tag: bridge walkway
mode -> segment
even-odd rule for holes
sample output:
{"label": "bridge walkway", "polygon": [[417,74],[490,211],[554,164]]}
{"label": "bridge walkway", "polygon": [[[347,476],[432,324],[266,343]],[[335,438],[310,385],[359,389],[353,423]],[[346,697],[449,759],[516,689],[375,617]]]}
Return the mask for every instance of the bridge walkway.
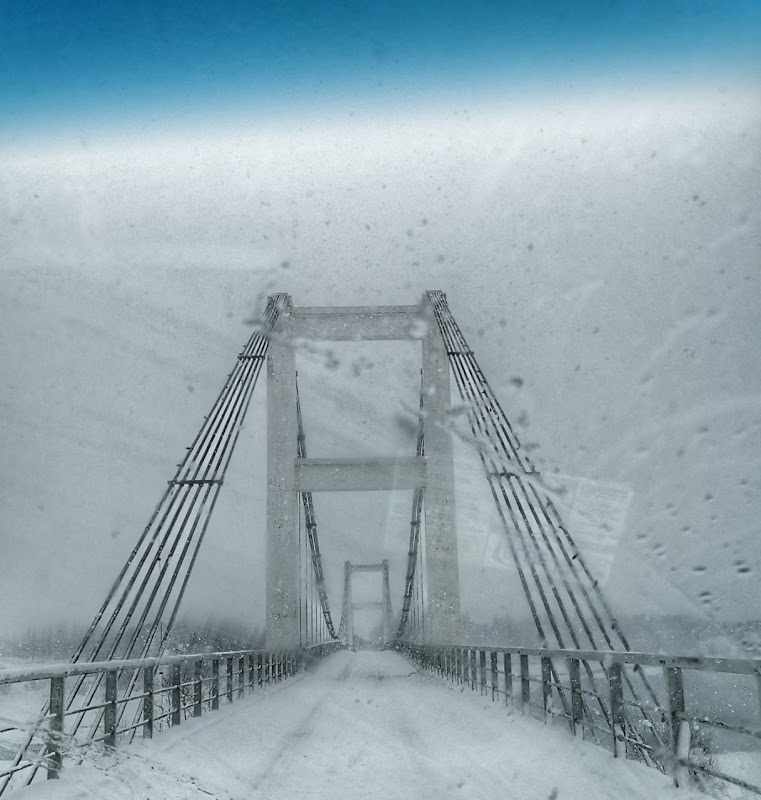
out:
{"label": "bridge walkway", "polygon": [[[39,783],[18,793],[19,800],[87,800],[107,797],[113,800],[297,800],[304,798],[339,800],[445,798],[539,800],[605,800],[615,797],[639,800],[673,799],[676,792],[668,778],[639,764],[617,760],[600,748],[573,739],[568,733],[521,716],[486,698],[420,673],[407,660],[392,652],[340,652],[317,664],[312,671],[280,685],[269,688],[231,707],[157,735],[152,742],[139,742],[66,771],[62,780]],[[691,798],[693,793],[679,791],[680,798]]]}

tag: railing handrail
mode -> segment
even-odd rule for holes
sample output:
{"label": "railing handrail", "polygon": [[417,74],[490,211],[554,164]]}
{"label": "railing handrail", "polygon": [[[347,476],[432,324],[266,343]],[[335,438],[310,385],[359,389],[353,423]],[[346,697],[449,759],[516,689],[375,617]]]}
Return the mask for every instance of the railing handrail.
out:
{"label": "railing handrail", "polygon": [[761,658],[736,658],[708,657],[692,655],[676,655],[627,651],[557,649],[517,647],[476,643],[432,644],[403,640],[398,640],[399,644],[419,649],[445,650],[454,648],[483,650],[492,652],[543,657],[576,659],[586,661],[599,661],[605,664],[617,663],[661,667],[678,667],[683,669],[754,675],[761,677]]}
{"label": "railing handrail", "polygon": [[153,666],[161,666],[179,664],[190,661],[222,659],[251,655],[302,652],[323,647],[323,643],[299,648],[263,648],[187,654],[179,654],[157,657],[89,662],[66,662],[40,665],[36,667],[11,668],[0,670],[0,685],[72,676],[93,674],[118,670],[138,669]]}

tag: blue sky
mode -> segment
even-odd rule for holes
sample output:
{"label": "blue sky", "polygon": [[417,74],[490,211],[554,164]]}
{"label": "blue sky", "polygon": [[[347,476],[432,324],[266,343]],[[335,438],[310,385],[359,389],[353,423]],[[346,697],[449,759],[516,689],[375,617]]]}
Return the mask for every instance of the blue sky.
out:
{"label": "blue sky", "polygon": [[631,80],[668,81],[716,74],[758,77],[761,60],[761,2],[757,0],[604,1],[586,2],[479,0],[364,3],[248,2],[232,0],[210,3],[197,0],[110,2],[44,0],[0,5],[0,124],[8,131],[49,130],[58,126],[119,125],[126,121],[163,121],[277,113],[307,107],[345,107],[400,102],[450,93],[467,100],[483,93],[494,95],[547,88],[560,93],[573,86]]}

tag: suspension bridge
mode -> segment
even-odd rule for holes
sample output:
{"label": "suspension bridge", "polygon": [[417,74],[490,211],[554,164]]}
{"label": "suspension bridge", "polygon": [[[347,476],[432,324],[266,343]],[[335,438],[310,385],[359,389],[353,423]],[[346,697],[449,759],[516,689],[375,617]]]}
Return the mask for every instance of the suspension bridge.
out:
{"label": "suspension bridge", "polygon": [[[490,726],[489,742],[502,735],[513,759],[487,768],[492,782],[479,784],[482,797],[505,791],[530,740],[538,777],[552,760],[592,797],[614,790],[652,796],[655,779],[707,792],[761,792],[746,771],[729,769],[710,749],[719,737],[737,737],[739,751],[758,754],[761,737],[761,660],[633,652],[626,635],[476,359],[441,292],[431,290],[418,305],[382,307],[297,307],[286,293],[270,296],[260,325],[250,337],[68,664],[0,670],[0,794],[29,791],[105,754],[133,750],[170,766],[157,733],[180,726],[196,732],[185,741],[189,752],[212,754],[201,718],[213,711],[217,738],[226,724],[238,744],[257,726],[256,694],[267,700],[269,737],[284,743],[270,761],[259,759],[244,784],[269,796],[296,796],[293,757],[317,758],[299,742],[315,727],[323,741],[353,700],[374,680],[370,705],[389,692],[395,728],[406,732],[405,768],[445,792],[459,783],[447,759],[473,759],[485,740],[457,723],[473,715],[453,687],[527,719],[517,734]],[[267,403],[266,641],[262,650],[172,654],[167,648],[255,389],[265,371]],[[407,457],[309,458],[296,367],[296,348],[301,341],[418,341],[421,364],[416,450]],[[468,443],[477,454],[540,646],[518,642],[468,643],[461,629],[453,438],[464,434],[451,423],[454,392],[466,410]],[[338,625],[331,610],[319,540],[315,493],[401,490],[412,490],[406,573],[397,615],[391,598],[388,561],[360,565],[349,553],[328,555],[344,560],[343,600]],[[3,698],[28,684],[46,685],[46,703],[34,718],[3,711]],[[355,610],[378,612],[383,651],[364,653],[353,621]],[[431,771],[430,760],[410,757],[411,742],[434,739],[451,744],[440,752],[444,785]],[[398,759],[391,744],[379,742],[366,710],[360,715],[367,759]],[[357,572],[380,572],[383,590],[378,600],[357,602],[351,584]],[[651,771],[617,784],[599,779],[599,758],[618,759],[618,779],[637,762]],[[729,680],[728,706],[739,696],[754,714],[739,721],[716,707],[716,685]],[[551,736],[568,736],[568,754],[536,753],[543,743],[536,722],[552,727]],[[287,721],[307,698],[318,721],[297,716],[291,730]],[[346,763],[339,777],[344,787],[359,767]],[[344,731],[332,731],[343,752],[350,747]],[[411,779],[389,768],[390,777],[412,787]],[[357,796],[408,796],[373,793],[356,785]]]}

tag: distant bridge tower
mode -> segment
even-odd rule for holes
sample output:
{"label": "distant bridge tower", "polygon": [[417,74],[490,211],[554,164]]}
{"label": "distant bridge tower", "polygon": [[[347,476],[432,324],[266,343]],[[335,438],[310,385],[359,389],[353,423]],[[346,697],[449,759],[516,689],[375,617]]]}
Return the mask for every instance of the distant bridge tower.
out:
{"label": "distant bridge tower", "polygon": [[[293,307],[289,296],[270,336],[267,358],[267,586],[266,593],[267,647],[297,647],[299,643],[299,492],[321,492],[425,489],[425,551],[427,603],[425,611],[426,640],[438,643],[456,643],[460,637],[460,609],[454,487],[453,446],[446,413],[451,403],[450,370],[447,350],[427,294],[419,306],[354,307]],[[298,340],[322,341],[411,340],[421,341],[423,415],[425,455],[402,458],[297,458],[298,437],[295,344]]]}
{"label": "distant bridge tower", "polygon": [[[384,645],[391,640],[392,633],[391,606],[388,559],[379,564],[353,564],[349,561],[345,562],[344,569],[345,573],[342,617],[344,621],[344,639],[349,647],[354,648],[355,638],[354,611],[377,609],[382,612],[382,641]],[[381,601],[367,601],[357,602],[353,600],[352,583],[352,577],[355,572],[381,572],[383,581],[383,597]]]}

